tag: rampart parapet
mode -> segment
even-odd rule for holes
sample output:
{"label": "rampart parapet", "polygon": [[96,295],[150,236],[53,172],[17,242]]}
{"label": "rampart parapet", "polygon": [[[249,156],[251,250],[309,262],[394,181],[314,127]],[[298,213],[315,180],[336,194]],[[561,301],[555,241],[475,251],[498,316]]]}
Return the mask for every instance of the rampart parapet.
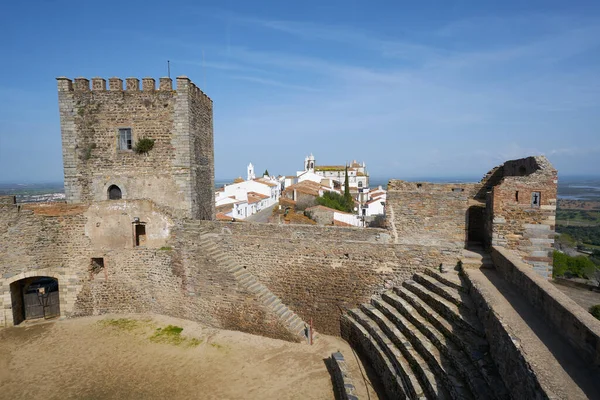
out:
{"label": "rampart parapet", "polygon": [[[99,77],[95,77],[91,79],[83,77],[79,77],[72,79],[63,76],[56,78],[58,82],[58,92],[102,92],[106,91],[115,92],[138,92],[173,91],[173,80],[169,77],[163,77],[159,78],[159,83],[157,88],[155,79],[150,77],[145,77],[141,80],[135,77],[129,77],[124,80],[115,76],[108,79],[108,88],[106,79]],[[175,91],[187,90],[194,94],[199,96],[212,104],[212,100],[196,85],[186,76],[177,76]],[[122,85],[125,81],[125,87]]]}

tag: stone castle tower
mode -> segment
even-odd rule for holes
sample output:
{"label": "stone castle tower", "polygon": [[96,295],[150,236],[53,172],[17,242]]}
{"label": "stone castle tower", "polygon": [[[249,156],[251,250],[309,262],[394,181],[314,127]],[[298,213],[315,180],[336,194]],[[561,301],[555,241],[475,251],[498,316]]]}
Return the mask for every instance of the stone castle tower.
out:
{"label": "stone castle tower", "polygon": [[[125,90],[121,78],[110,78],[108,90],[104,78],[92,78],[92,88],[88,79],[75,77],[74,81],[64,77],[57,77],[61,126],[66,201],[72,203],[120,199],[149,199],[185,217],[199,219],[214,219],[214,195],[213,106],[212,100],[185,76],[176,78],[176,87],[174,91],[171,78],[161,78],[157,89],[153,78],[142,78],[142,88],[137,78],[127,78]],[[140,154],[134,151],[139,139],[152,139],[155,143],[150,151]]]}

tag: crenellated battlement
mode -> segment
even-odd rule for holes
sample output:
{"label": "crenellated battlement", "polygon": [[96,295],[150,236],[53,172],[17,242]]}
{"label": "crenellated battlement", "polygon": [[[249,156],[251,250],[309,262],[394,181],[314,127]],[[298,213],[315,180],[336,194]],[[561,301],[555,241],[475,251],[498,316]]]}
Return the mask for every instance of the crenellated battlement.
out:
{"label": "crenellated battlement", "polygon": [[133,77],[125,78],[125,88],[123,79],[116,77],[112,77],[108,79],[108,88],[106,79],[99,77],[95,77],[90,80],[84,77],[77,77],[72,80],[66,77],[57,77],[58,92],[87,92],[91,91],[102,92],[106,91],[121,92],[136,92],[173,91],[180,91],[187,90],[196,95],[200,96],[207,101],[213,102],[207,95],[186,76],[180,76],[176,78],[176,88],[173,87],[173,80],[168,77],[163,77],[159,78],[157,87],[155,78],[147,77],[142,78],[140,86],[140,79]]}

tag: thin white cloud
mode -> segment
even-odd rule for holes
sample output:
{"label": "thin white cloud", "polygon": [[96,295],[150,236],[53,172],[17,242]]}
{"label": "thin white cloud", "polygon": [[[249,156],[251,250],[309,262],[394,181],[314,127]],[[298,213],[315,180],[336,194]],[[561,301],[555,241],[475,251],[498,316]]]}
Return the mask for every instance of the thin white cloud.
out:
{"label": "thin white cloud", "polygon": [[197,67],[214,69],[228,71],[236,71],[259,72],[268,72],[263,69],[254,68],[247,65],[235,63],[224,61],[210,61],[199,59],[201,60],[179,60],[175,59],[177,60],[172,60],[172,63],[177,63],[197,66]]}
{"label": "thin white cloud", "polygon": [[233,75],[229,77],[237,80],[242,80],[255,83],[289,89],[296,90],[315,92],[321,91],[319,89],[307,86],[300,85],[296,85],[282,82],[271,79],[262,78],[253,76],[247,76]]}

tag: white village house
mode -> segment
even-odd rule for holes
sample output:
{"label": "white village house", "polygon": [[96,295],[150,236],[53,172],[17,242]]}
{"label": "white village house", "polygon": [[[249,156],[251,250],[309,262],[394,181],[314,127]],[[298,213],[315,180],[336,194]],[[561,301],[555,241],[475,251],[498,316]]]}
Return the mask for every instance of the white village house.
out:
{"label": "white village house", "polygon": [[245,180],[238,178],[231,184],[227,185],[215,192],[215,205],[217,209],[217,216],[221,219],[230,218],[243,219],[277,203],[279,199],[281,191],[281,181],[274,177],[264,176],[260,178],[255,178],[254,167],[251,162],[247,168],[247,179]]}

